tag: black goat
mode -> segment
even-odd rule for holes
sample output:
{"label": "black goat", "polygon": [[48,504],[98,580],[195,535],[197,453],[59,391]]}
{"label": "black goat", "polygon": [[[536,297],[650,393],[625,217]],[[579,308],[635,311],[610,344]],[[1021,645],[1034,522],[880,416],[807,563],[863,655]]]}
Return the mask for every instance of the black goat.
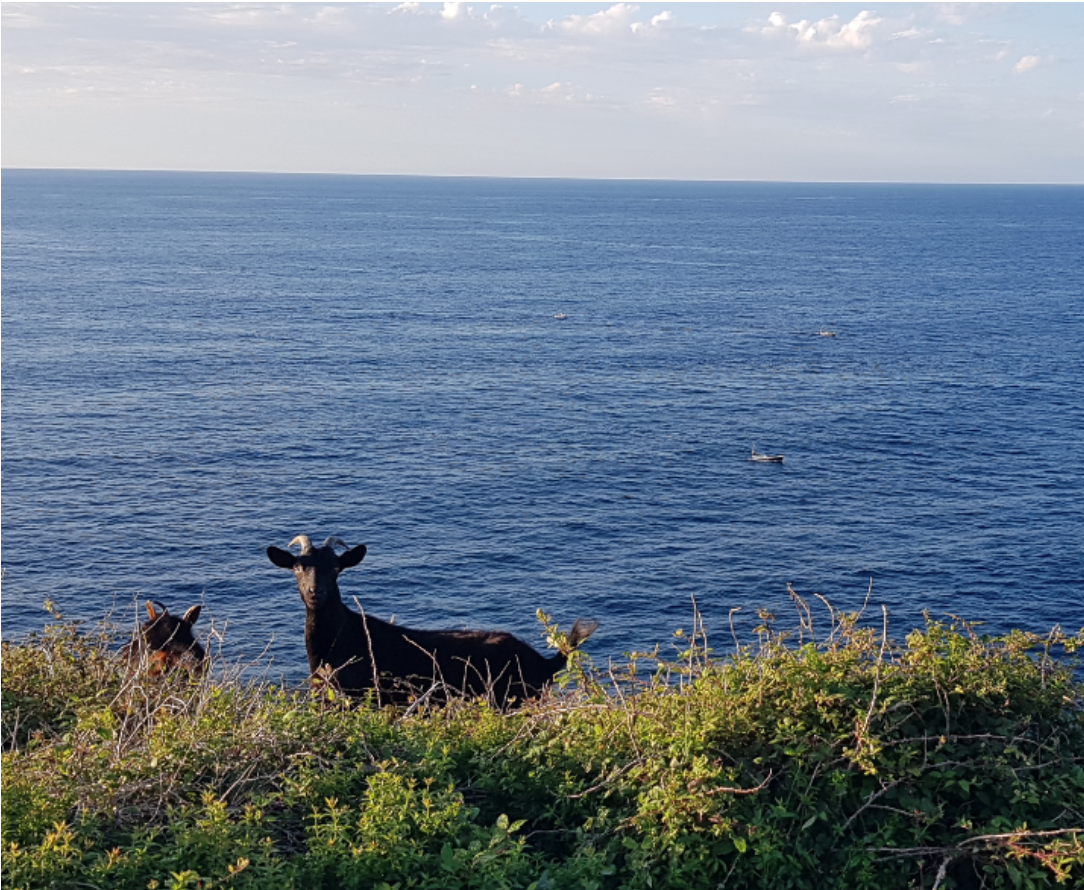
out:
{"label": "black goat", "polygon": [[332,670],[337,686],[348,695],[359,696],[375,689],[378,703],[403,704],[428,691],[438,700],[446,700],[449,694],[489,697],[491,702],[502,708],[540,693],[567,663],[568,656],[592,634],[598,623],[576,620],[560,653],[547,658],[510,633],[493,631],[443,631],[408,629],[348,609],[342,601],[337,581],[339,573],[360,563],[367,552],[364,544],[337,554],[334,546],[346,547],[339,538],[328,538],[321,547],[313,547],[309,538],[301,534],[290,543],[301,545],[300,556],[273,546],[266,549],[272,564],[294,571],[306,610],[305,640],[310,669],[315,676],[322,668]]}
{"label": "black goat", "polygon": [[192,674],[202,673],[206,664],[206,651],[192,634],[192,627],[198,619],[201,609],[199,604],[192,606],[180,617],[170,614],[165,606],[159,603],[160,612],[150,600],[146,605],[149,617],[136,632],[132,640],[122,649],[122,656],[126,658],[132,671],[144,665],[152,676],[180,669]]}

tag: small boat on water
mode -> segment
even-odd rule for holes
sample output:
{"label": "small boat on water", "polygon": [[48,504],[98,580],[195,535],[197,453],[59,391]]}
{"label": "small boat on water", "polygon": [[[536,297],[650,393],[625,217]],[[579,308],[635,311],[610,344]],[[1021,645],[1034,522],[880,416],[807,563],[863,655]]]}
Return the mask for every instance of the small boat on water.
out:
{"label": "small boat on water", "polygon": [[782,463],[784,459],[784,454],[770,455],[757,452],[754,444],[752,449],[752,453],[750,460],[758,462]]}
{"label": "small boat on water", "polygon": [[556,319],[561,320],[567,319],[567,314],[560,312],[552,316]]}
{"label": "small boat on water", "polygon": [[826,330],[822,327],[819,332],[819,336],[826,337],[832,337],[836,336],[836,332]]}

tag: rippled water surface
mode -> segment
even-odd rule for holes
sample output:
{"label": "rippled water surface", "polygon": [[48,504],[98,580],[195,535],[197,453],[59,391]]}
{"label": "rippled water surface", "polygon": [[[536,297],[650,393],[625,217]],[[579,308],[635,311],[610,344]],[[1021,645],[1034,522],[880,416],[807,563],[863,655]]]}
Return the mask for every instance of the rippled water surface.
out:
{"label": "rippled water surface", "polygon": [[[340,580],[370,613],[421,626],[496,626],[539,640],[534,610],[542,606],[566,626],[578,614],[602,620],[588,650],[598,659],[669,640],[697,602],[720,649],[731,645],[728,612],[747,633],[761,604],[791,620],[786,584],[856,609],[870,586],[901,634],[927,610],[983,620],[991,630],[1084,626],[1084,398],[1084,188],[658,183],[3,171],[3,631],[6,638],[43,626],[46,596],[72,616],[133,615],[135,597],[157,599],[178,610],[200,599],[235,654],[270,646],[278,668],[303,671],[303,610],[292,576],[270,565],[263,551],[302,533],[369,545],[367,560]],[[750,463],[753,447],[787,455],[781,466]]]}

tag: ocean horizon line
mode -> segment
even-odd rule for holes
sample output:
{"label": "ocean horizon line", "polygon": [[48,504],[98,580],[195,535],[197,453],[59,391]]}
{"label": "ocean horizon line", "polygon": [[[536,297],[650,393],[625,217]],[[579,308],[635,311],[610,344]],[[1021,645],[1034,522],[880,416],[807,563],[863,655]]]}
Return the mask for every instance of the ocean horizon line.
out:
{"label": "ocean horizon line", "polygon": [[570,176],[549,175],[453,173],[362,172],[301,170],[197,169],[162,167],[136,168],[106,167],[0,166],[0,173],[46,173],[154,174],[232,176],[300,177],[449,180],[526,181],[690,184],[715,185],[877,186],[952,187],[1007,187],[1084,188],[1084,179],[1078,182],[1037,180],[1033,181],[1000,181],[984,180],[962,181],[883,179],[763,179],[721,178],[711,179],[672,177]]}

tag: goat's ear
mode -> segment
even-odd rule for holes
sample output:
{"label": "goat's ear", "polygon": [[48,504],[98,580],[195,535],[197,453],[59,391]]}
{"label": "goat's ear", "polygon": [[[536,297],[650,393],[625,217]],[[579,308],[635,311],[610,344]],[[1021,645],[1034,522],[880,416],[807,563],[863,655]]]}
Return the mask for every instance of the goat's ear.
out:
{"label": "goat's ear", "polygon": [[200,603],[189,608],[183,615],[182,620],[189,625],[193,625],[198,620],[202,606]]}
{"label": "goat's ear", "polygon": [[267,554],[272,563],[279,567],[292,570],[296,562],[296,557],[288,551],[270,545],[267,549]]}
{"label": "goat's ear", "polygon": [[341,554],[338,559],[339,570],[341,571],[359,564],[365,557],[367,550],[366,545],[359,545]]}
{"label": "goat's ear", "polygon": [[146,607],[150,620],[154,621],[158,618],[158,614],[153,603],[150,601],[146,601]]}

